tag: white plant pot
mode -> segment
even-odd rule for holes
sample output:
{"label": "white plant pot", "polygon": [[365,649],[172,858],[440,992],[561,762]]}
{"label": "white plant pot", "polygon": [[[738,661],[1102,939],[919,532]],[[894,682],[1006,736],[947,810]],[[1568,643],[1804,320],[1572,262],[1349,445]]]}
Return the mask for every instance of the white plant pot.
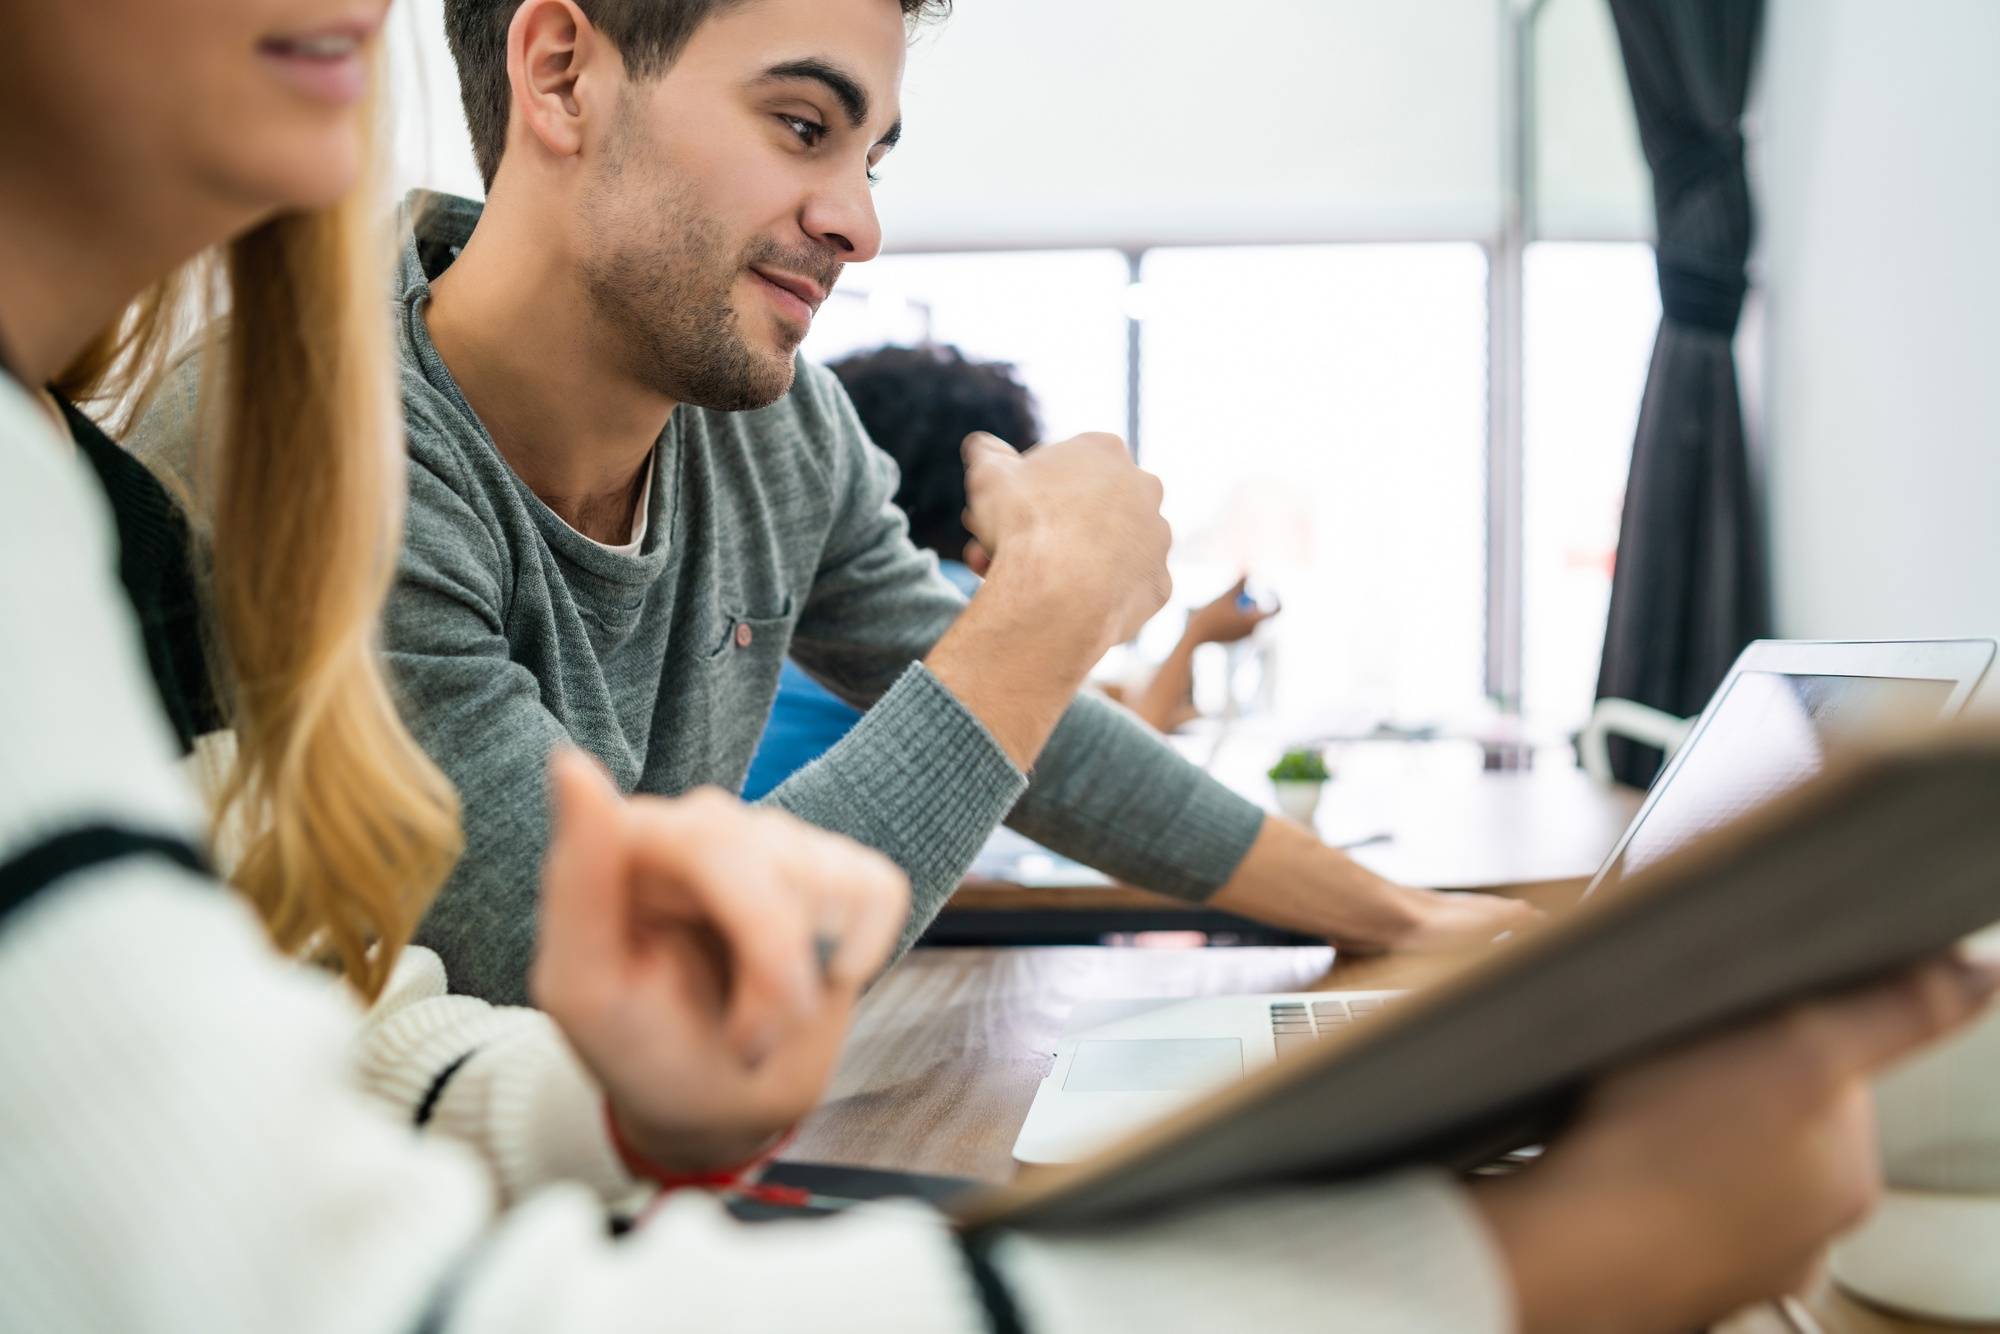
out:
{"label": "white plant pot", "polygon": [[1288,818],[1312,829],[1325,784],[1321,782],[1291,781],[1273,781],[1276,802],[1281,812]]}

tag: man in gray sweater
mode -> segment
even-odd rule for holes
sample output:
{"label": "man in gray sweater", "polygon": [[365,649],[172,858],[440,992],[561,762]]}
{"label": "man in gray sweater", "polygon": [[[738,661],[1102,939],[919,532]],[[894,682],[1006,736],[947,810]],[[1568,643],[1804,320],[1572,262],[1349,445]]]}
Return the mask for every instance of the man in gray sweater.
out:
{"label": "man in gray sweater", "polygon": [[787,655],[868,715],[844,741],[766,798],[808,820],[882,849],[911,875],[915,901],[906,946],[938,910],[999,821],[1126,881],[1364,947],[1424,947],[1492,936],[1521,920],[1518,904],[1396,887],[1214,783],[1117,708],[1077,691],[1094,662],[1160,607],[1167,593],[1159,487],[1111,436],[1083,436],[1019,454],[979,436],[967,442],[969,524],[988,578],[968,604],[908,540],[888,459],[872,448],[836,380],[795,352],[843,265],[872,258],[881,240],[869,193],[873,169],[895,143],[906,26],[926,0],[798,0],[599,5],[550,0],[447,0],[447,23],[489,203],[422,199],[399,278],[397,316],[411,465],[407,550],[387,619],[386,644],[414,732],[463,794],[466,854],[423,929],[459,987],[493,999],[520,1000],[532,947],[536,874],[548,837],[545,775],[551,750],[571,740],[598,756],[625,792],[740,786]]}

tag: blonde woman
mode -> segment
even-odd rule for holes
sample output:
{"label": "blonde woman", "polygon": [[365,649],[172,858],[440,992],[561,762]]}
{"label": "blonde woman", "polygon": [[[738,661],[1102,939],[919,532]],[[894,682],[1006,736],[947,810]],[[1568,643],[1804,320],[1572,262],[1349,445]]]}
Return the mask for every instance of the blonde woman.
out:
{"label": "blonde woman", "polygon": [[[534,986],[552,1019],[440,995],[434,964],[398,947],[452,852],[451,799],[396,726],[368,646],[396,536],[398,452],[373,309],[381,252],[368,226],[366,97],[383,5],[352,0],[103,0],[0,10],[0,730],[0,1329],[407,1330],[1173,1328],[1679,1328],[1783,1285],[1868,1197],[1865,1077],[1962,1020],[1992,991],[1992,978],[1950,963],[1715,1040],[1609,1081],[1540,1169],[1475,1191],[1429,1175],[1225,1201],[1113,1235],[1009,1238],[973,1257],[927,1212],[889,1207],[812,1225],[737,1228],[704,1198],[676,1196],[621,1243],[604,1235],[603,1196],[740,1151],[822,1077],[856,985],[887,955],[903,887],[873,855],[717,797],[625,805],[584,762],[561,758]],[[106,369],[146,364],[164,280],[216,245],[232,317],[231,397],[215,423],[215,551],[222,692],[243,744],[227,800],[245,851],[236,897],[202,871],[197,805],[178,768],[164,696],[183,688],[169,603],[136,556],[160,551],[109,455],[41,386],[106,387]],[[839,941],[822,974],[815,941]],[[346,980],[286,956],[333,962]]]}

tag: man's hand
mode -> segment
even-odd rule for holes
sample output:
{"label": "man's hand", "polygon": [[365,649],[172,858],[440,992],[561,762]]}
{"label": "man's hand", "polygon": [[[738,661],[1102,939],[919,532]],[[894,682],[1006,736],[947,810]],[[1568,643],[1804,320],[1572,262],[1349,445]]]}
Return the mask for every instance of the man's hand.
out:
{"label": "man's hand", "polygon": [[1865,1217],[1879,1190],[1879,1165],[1868,1080],[1895,1062],[1966,1022],[1985,1006],[2000,980],[1992,965],[1936,962],[1891,981],[1791,1010],[1657,1059],[1606,1080],[1590,1095],[1580,1120],[1536,1165],[1513,1177],[1482,1180],[1472,1189],[1511,1271],[1524,1331],[1670,1331],[1702,1327],[1751,1302],[1795,1291],[1812,1273],[1827,1242]]}
{"label": "man's hand", "polygon": [[1012,577],[1039,580],[1047,614],[1088,635],[1097,656],[1134,635],[1165,603],[1172,589],[1165,564],[1172,533],[1159,511],[1163,493],[1159,479],[1135,466],[1123,441],[1110,434],[1090,433],[1019,452],[990,434],[976,431],[963,441],[967,500],[964,522],[979,550],[968,552],[969,562],[993,579]]}
{"label": "man's hand", "polygon": [[886,961],[908,912],[908,882],[886,857],[774,811],[750,807],[711,789],[676,799],[621,797],[591,761],[573,750],[552,761],[555,831],[545,868],[532,992],[604,1088],[621,1133],[641,1154],[670,1171],[692,1172],[729,1165],[752,1157],[814,1106],[829,1082],[860,988]]}
{"label": "man's hand", "polygon": [[1234,876],[1209,899],[1209,906],[1329,940],[1348,951],[1440,951],[1488,944],[1505,933],[1534,925],[1543,918],[1539,909],[1519,900],[1485,894],[1443,892],[1399,885],[1369,871],[1342,852],[1323,844],[1311,831],[1288,821],[1268,817]]}
{"label": "man's hand", "polygon": [[968,502],[963,520],[975,539],[966,551],[967,563],[986,578],[970,604],[924,659],[929,670],[985,727],[1017,769],[1030,769],[1088,673],[1110,647],[1130,637],[1162,606],[1172,588],[1164,565],[1171,532],[1159,513],[1161,483],[1137,468],[1116,436],[1092,434],[1034,447],[1022,455],[989,434],[975,432],[964,441]]}

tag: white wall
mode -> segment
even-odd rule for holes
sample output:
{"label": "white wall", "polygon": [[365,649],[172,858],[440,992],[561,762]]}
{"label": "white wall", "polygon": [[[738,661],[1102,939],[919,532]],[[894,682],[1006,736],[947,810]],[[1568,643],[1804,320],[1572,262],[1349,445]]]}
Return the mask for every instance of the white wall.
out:
{"label": "white wall", "polygon": [[[1502,0],[1271,0],[1234,12],[1207,0],[972,0],[913,43],[903,97],[909,135],[891,160],[878,194],[889,250],[1167,243],[1483,238],[1496,231],[1500,207],[1499,43]],[[1603,0],[1544,0],[1537,23],[1537,164],[1543,236],[1648,239],[1652,208],[1611,22]],[[391,20],[397,182],[479,194],[442,29],[442,0],[399,0]]]}
{"label": "white wall", "polygon": [[1499,206],[1499,137],[1493,118],[1498,77],[1498,0],[1270,0],[1231,8],[1206,0],[971,0],[916,42],[903,89],[907,137],[888,163],[878,195],[889,247],[942,249],[982,245],[1109,245],[1212,241],[1294,241],[1484,236],[1495,228]]}
{"label": "white wall", "polygon": [[1799,637],[1890,637],[2000,632],[2000,77],[2000,4],[1990,0],[1772,0],[1760,92],[1761,275],[1766,288],[1765,478],[1779,633]]}
{"label": "white wall", "polygon": [[[1499,207],[1497,93],[1498,0],[1272,0],[1237,11],[1203,0],[976,0],[918,36],[903,88],[907,136],[886,167],[877,197],[890,250],[1172,242],[1480,237],[1495,229]],[[392,24],[398,181],[479,193],[441,26],[442,0],[401,0]]]}

